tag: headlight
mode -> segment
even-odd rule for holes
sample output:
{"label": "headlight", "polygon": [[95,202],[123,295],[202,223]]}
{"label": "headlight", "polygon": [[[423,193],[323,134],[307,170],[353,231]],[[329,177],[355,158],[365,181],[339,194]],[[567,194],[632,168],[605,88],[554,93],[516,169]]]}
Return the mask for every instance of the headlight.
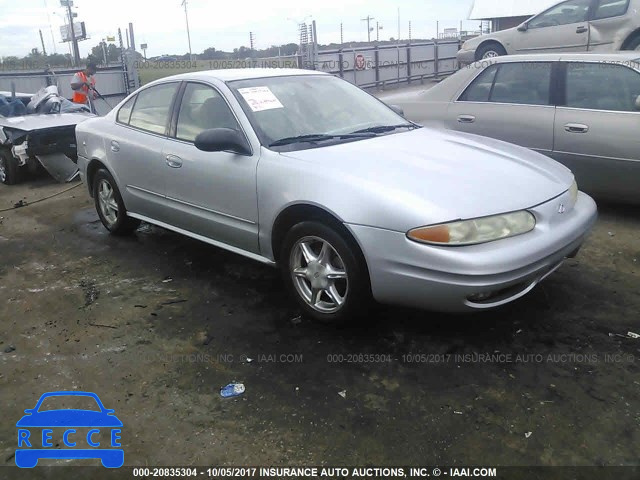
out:
{"label": "headlight", "polygon": [[535,228],[536,222],[535,217],[528,211],[517,212],[469,220],[417,228],[408,232],[408,237],[415,241],[430,244],[452,246],[463,246],[490,242],[523,234],[531,231]]}
{"label": "headlight", "polygon": [[575,179],[569,191],[571,198],[572,202],[572,206],[574,206],[577,202],[579,189],[578,188],[577,181],[576,183]]}

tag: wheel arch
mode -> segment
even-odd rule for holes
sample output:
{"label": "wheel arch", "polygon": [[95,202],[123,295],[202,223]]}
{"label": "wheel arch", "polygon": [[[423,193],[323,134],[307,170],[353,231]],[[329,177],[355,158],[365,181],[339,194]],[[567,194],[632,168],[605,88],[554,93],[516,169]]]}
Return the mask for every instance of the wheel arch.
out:
{"label": "wheel arch", "polygon": [[86,174],[86,181],[88,190],[91,197],[93,197],[93,185],[95,176],[98,171],[103,168],[109,172],[113,177],[113,173],[107,167],[104,162],[97,158],[93,158],[89,163],[87,167]]}
{"label": "wheel arch", "polygon": [[505,47],[499,40],[493,38],[485,40],[480,44],[478,45],[475,51],[476,53],[475,55],[476,61],[482,60],[479,58],[478,53],[481,49],[487,46],[494,44],[498,46],[504,50],[505,52],[507,51]]}
{"label": "wheel arch", "polygon": [[356,254],[360,255],[369,269],[362,247],[348,227],[345,224],[337,215],[320,206],[308,203],[299,203],[288,206],[279,213],[274,222],[271,233],[271,245],[274,259],[278,264],[283,242],[288,231],[297,224],[304,221],[318,221],[336,229],[345,239],[349,243],[356,249]]}
{"label": "wheel arch", "polygon": [[637,29],[630,33],[626,38],[622,44],[621,49],[622,50],[626,50],[631,43],[636,39],[640,37],[640,28],[637,28]]}

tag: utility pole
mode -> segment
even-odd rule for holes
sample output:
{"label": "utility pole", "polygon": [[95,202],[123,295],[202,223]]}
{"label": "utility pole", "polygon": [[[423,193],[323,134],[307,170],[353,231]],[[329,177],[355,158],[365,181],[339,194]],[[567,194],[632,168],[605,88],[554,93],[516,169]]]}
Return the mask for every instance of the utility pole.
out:
{"label": "utility pole", "polygon": [[366,18],[362,19],[360,20],[362,21],[366,21],[367,23],[367,27],[368,41],[370,44],[371,40],[370,36],[372,29],[370,26],[371,19],[372,21],[375,18],[368,15]]}
{"label": "utility pole", "polygon": [[250,32],[250,48],[252,52],[255,50],[255,36],[253,32]]}
{"label": "utility pole", "polygon": [[69,20],[69,26],[71,38],[71,41],[73,48],[74,65],[79,67],[80,63],[80,55],[78,43],[75,33],[74,25],[73,20],[73,13],[71,9],[73,3],[72,0],[61,0],[61,5],[67,7],[68,14]]}
{"label": "utility pole", "polygon": [[380,22],[376,21],[376,42],[379,42],[379,31],[383,29],[383,26],[378,23]]}
{"label": "utility pole", "polygon": [[42,30],[39,30],[40,37],[43,51],[43,55],[46,56],[47,56],[47,54],[43,37]]}
{"label": "utility pole", "polygon": [[106,47],[106,42],[104,38],[103,38],[101,43],[103,52],[104,63],[106,67],[108,65]]}
{"label": "utility pole", "polygon": [[340,26],[340,41],[341,47],[344,43],[343,36],[343,23],[341,23]]}
{"label": "utility pole", "polygon": [[193,61],[193,57],[192,53],[191,42],[189,24],[188,18],[187,1],[188,0],[183,0],[182,2],[182,6],[184,6],[185,14],[186,26],[188,38],[188,42],[190,59],[191,63]]}
{"label": "utility pole", "polygon": [[408,32],[409,38],[409,43],[411,43],[412,35],[412,28],[411,21],[408,22],[409,34]]}

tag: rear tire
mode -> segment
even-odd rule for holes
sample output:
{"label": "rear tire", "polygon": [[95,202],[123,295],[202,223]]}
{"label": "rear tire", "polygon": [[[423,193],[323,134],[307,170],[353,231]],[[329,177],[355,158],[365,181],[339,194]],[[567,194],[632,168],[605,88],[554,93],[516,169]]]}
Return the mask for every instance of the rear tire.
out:
{"label": "rear tire", "polygon": [[111,234],[119,236],[129,235],[137,229],[141,222],[127,215],[125,206],[116,183],[111,174],[105,169],[100,169],[95,175],[93,182],[93,194],[96,209],[101,221],[105,227]]}
{"label": "rear tire", "polygon": [[339,229],[316,221],[305,221],[293,226],[286,235],[283,242],[280,257],[280,261],[283,278],[288,290],[294,297],[306,315],[323,323],[342,324],[356,320],[368,312],[373,303],[368,271],[364,257],[355,242]]}
{"label": "rear tire", "polygon": [[507,53],[505,49],[500,44],[496,43],[489,43],[484,45],[477,50],[476,56],[476,60],[479,61],[506,55]]}
{"label": "rear tire", "polygon": [[6,185],[12,185],[17,184],[21,180],[22,172],[17,160],[8,150],[2,149],[0,152],[0,181]]}

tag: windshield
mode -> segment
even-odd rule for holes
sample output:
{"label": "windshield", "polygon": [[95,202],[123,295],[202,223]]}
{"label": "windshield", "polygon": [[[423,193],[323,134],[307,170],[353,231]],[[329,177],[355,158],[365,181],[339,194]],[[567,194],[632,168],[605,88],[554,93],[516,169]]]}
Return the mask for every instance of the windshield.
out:
{"label": "windshield", "polygon": [[54,395],[55,396],[50,396],[44,399],[37,412],[66,409],[80,410],[95,411],[100,412],[101,410],[95,399],[93,397],[84,395],[80,396]]}
{"label": "windshield", "polygon": [[[329,75],[291,76],[254,79],[229,82],[228,84],[239,101],[263,144],[275,150],[292,150],[324,146],[326,141],[337,142],[357,141],[384,133],[388,134],[397,131],[372,132],[368,135],[363,134],[349,135],[372,127],[413,125],[374,97],[345,81]],[[300,142],[286,140],[294,140],[301,136]]]}

